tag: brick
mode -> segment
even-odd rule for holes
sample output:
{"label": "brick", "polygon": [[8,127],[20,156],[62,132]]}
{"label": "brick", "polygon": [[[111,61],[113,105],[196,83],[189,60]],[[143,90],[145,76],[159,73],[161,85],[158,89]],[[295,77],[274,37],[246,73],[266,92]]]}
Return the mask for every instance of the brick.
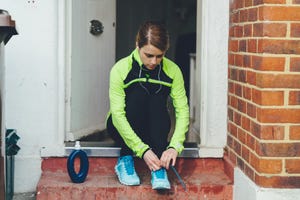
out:
{"label": "brick", "polygon": [[243,26],[235,26],[234,29],[234,37],[242,37],[243,35]]}
{"label": "brick", "polygon": [[244,27],[244,37],[251,37],[252,35],[252,26],[254,25],[250,24],[246,24]]}
{"label": "brick", "polygon": [[244,1],[242,0],[238,0],[240,1],[234,1],[235,5],[235,9],[243,8],[244,6]]}
{"label": "brick", "polygon": [[300,54],[300,41],[298,40],[287,40],[269,39],[261,39],[259,40],[258,41],[258,52],[261,53],[282,54]]}
{"label": "brick", "polygon": [[244,168],[244,172],[253,182],[255,178],[255,173],[253,169],[251,168],[246,164]]}
{"label": "brick", "polygon": [[267,140],[282,140],[284,139],[285,131],[284,126],[276,125],[262,125],[253,121],[251,123],[251,133],[252,133],[257,137],[260,139]]}
{"label": "brick", "polygon": [[256,152],[260,155],[258,156],[271,157],[300,157],[300,143],[298,142],[294,142],[296,143],[261,143],[257,145]]}
{"label": "brick", "polygon": [[261,137],[261,125],[257,123],[256,123],[253,121],[252,120],[250,127],[250,132],[256,137],[260,139]]}
{"label": "brick", "polygon": [[293,4],[300,4],[300,0],[293,0]]}
{"label": "brick", "polygon": [[299,123],[300,121],[300,109],[281,109],[263,108],[258,108],[257,111],[257,119],[259,122],[266,123]]}
{"label": "brick", "polygon": [[256,85],[257,83],[256,78],[257,80],[256,76],[257,78],[257,73],[252,71],[247,71],[247,81],[246,82],[251,85]]}
{"label": "brick", "polygon": [[293,140],[300,140],[300,125],[297,126],[297,125],[293,126],[290,126],[290,139]]}
{"label": "brick", "polygon": [[241,143],[240,143],[236,140],[234,138],[233,143],[233,144],[232,148],[236,154],[237,153],[239,155],[241,155],[242,151],[242,147]]}
{"label": "brick", "polygon": [[237,105],[238,100],[235,96],[231,96],[230,101],[230,105],[235,109],[237,109],[237,107],[238,103]]}
{"label": "brick", "polygon": [[228,89],[229,93],[233,94],[234,92],[234,83],[233,82],[229,82],[228,85]]}
{"label": "brick", "polygon": [[268,125],[262,125],[260,131],[261,129],[260,136],[261,134],[260,138],[266,140],[283,140],[284,138],[285,131],[284,126]]}
{"label": "brick", "polygon": [[289,94],[289,105],[300,105],[300,90],[298,91],[290,91]]}
{"label": "brick", "polygon": [[232,14],[233,18],[232,18],[234,23],[239,23],[240,21],[239,22],[240,18],[240,12],[238,11],[233,13]]}
{"label": "brick", "polygon": [[246,71],[244,70],[239,70],[238,73],[238,81],[242,83],[245,83],[246,81]]}
{"label": "brick", "polygon": [[235,112],[234,114],[234,118],[233,122],[238,125],[241,126],[241,114]]}
{"label": "brick", "polygon": [[[233,111],[229,106],[228,108],[228,117],[229,121],[233,121]],[[228,126],[229,126],[229,125],[228,124]]]}
{"label": "brick", "polygon": [[243,89],[243,98],[248,99],[246,100],[251,100],[252,98],[252,88],[251,88],[244,86]]}
{"label": "brick", "polygon": [[257,73],[256,76],[256,83],[258,87],[263,88],[293,88],[295,89],[300,88],[300,75],[298,74],[281,74],[261,73]]}
{"label": "brick", "polygon": [[254,24],[253,25],[253,36],[256,37],[262,37],[263,35],[263,23],[256,23]]}
{"label": "brick", "polygon": [[247,114],[249,117],[256,118],[257,114],[257,108],[254,104],[248,103],[247,104]]}
{"label": "brick", "polygon": [[229,68],[229,79],[232,80],[237,80],[238,78],[237,69],[235,68]]}
{"label": "brick", "polygon": [[257,51],[257,39],[250,39],[246,42],[248,43],[247,46],[247,52],[254,53],[258,52]]}
{"label": "brick", "polygon": [[242,86],[239,84],[235,84],[235,94],[240,97],[242,97]]}
{"label": "brick", "polygon": [[243,100],[242,99],[238,99],[238,111],[243,112],[241,113],[246,113],[246,102]]}
{"label": "brick", "polygon": [[299,21],[300,19],[300,7],[286,6],[264,6],[259,8],[259,20],[264,21]]}
{"label": "brick", "polygon": [[243,159],[245,159],[245,162],[246,160],[249,164],[250,160],[250,153],[249,149],[244,146],[242,146],[242,155]]}
{"label": "brick", "polygon": [[[234,26],[230,25],[229,28],[229,34],[230,38],[234,37]],[[232,20],[232,19],[233,18],[229,19]],[[232,23],[234,22],[229,22]]]}
{"label": "brick", "polygon": [[246,52],[246,40],[240,40],[239,43],[239,52]]}
{"label": "brick", "polygon": [[243,55],[237,54],[235,56],[235,65],[238,67],[243,67]]}
{"label": "brick", "polygon": [[251,57],[253,56],[249,55],[244,55],[243,58],[244,67],[249,68],[251,68],[252,63],[251,65],[251,60],[252,58]]}
{"label": "brick", "polygon": [[228,53],[228,64],[230,65],[234,65],[234,54],[230,53]]}
{"label": "brick", "polygon": [[300,173],[300,159],[286,159],[286,172],[290,174],[294,174],[298,173],[296,174]]}
{"label": "brick", "polygon": [[252,0],[254,1],[254,5],[265,4],[285,4],[286,2],[286,0]]}
{"label": "brick", "polygon": [[262,187],[271,188],[300,188],[300,177],[298,176],[260,176],[256,174],[255,179],[256,184],[257,184]]}
{"label": "brick", "polygon": [[239,141],[241,144],[245,144],[246,140],[246,135],[247,135],[245,131],[241,129],[238,129],[238,136],[237,137]]}
{"label": "brick", "polygon": [[285,58],[283,57],[274,57],[256,56],[252,56],[252,68],[257,70],[266,71],[284,71],[285,67]]}
{"label": "brick", "polygon": [[290,60],[290,71],[293,72],[300,72],[300,58],[298,57],[292,57]]}
{"label": "brick", "polygon": [[252,7],[253,5],[253,0],[245,0],[245,7]]}
{"label": "brick", "polygon": [[257,23],[253,25],[253,35],[256,37],[286,37],[287,31],[287,24],[283,23],[270,23],[264,22],[266,23]]}
{"label": "brick", "polygon": [[238,51],[238,43],[239,45],[238,40],[230,40],[229,43],[229,51],[236,52]]}
{"label": "brick", "polygon": [[251,8],[250,10],[249,8],[248,15],[248,21],[253,22],[253,21],[257,21],[258,17],[258,9],[256,8]]}
{"label": "brick", "polygon": [[228,127],[229,131],[232,136],[237,137],[237,128],[233,123],[229,123]]}
{"label": "brick", "polygon": [[[229,130],[229,131],[232,137],[233,136],[235,138],[237,138],[237,134],[238,126],[240,125],[236,124],[234,117],[233,120],[231,122],[229,128],[228,126]],[[237,114],[235,113],[237,112],[233,112],[233,115]],[[233,147],[232,145],[231,147]]]}
{"label": "brick", "polygon": [[236,154],[233,150],[229,150],[228,153],[229,158],[235,166],[236,164],[237,160],[236,162],[237,158]]}
{"label": "brick", "polygon": [[237,157],[237,165],[242,171],[244,168],[245,164],[244,160],[239,157]]}
{"label": "brick", "polygon": [[246,9],[244,10],[240,10],[240,18],[239,22],[241,23],[249,21],[248,20],[248,10]]}
{"label": "brick", "polygon": [[258,165],[256,169],[259,173],[276,174],[281,173],[282,171],[282,160],[276,159],[262,159],[260,158],[258,162]]}
{"label": "brick", "polygon": [[284,104],[284,92],[282,91],[263,91],[255,89],[252,89],[252,92],[253,102],[260,105],[269,106],[279,106]]}
{"label": "brick", "polygon": [[249,118],[244,116],[243,115],[241,121],[242,119],[241,123],[242,121],[241,126],[242,128],[247,131],[250,131],[250,125],[251,123]]}
{"label": "brick", "polygon": [[247,147],[248,147],[252,150],[255,150],[256,140],[252,135],[248,134],[247,133],[247,138],[246,143],[245,143]]}
{"label": "brick", "polygon": [[292,23],[291,26],[291,34],[290,32],[291,36],[292,37],[300,37],[300,23]]}

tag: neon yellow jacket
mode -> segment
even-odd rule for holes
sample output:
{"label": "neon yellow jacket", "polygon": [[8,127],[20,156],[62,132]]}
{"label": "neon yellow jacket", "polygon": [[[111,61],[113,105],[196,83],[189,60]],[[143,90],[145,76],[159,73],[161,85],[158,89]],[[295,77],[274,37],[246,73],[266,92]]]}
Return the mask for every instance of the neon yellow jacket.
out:
{"label": "neon yellow jacket", "polygon": [[109,97],[110,101],[110,112],[113,124],[121,135],[127,145],[138,157],[142,157],[143,153],[150,147],[142,141],[133,130],[126,118],[125,107],[125,90],[132,82],[141,81],[143,82],[148,81],[154,83],[163,85],[171,88],[170,96],[172,99],[175,110],[175,116],[176,120],[174,132],[169,144],[167,148],[171,147],[177,150],[179,154],[181,153],[184,148],[183,143],[185,139],[185,135],[188,130],[189,122],[189,109],[185,90],[183,77],[180,68],[173,62],[163,56],[162,63],[162,70],[172,82],[166,82],[163,80],[158,80],[142,78],[137,79],[125,84],[124,80],[125,80],[132,67],[133,56],[140,66],[143,66],[137,48],[130,55],[118,61],[111,70],[110,75]]}

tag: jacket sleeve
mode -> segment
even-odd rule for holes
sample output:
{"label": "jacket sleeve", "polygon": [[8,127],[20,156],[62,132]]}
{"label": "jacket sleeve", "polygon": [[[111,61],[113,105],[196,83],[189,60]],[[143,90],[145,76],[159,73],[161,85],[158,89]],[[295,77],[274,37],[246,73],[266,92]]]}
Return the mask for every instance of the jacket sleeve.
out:
{"label": "jacket sleeve", "polygon": [[146,150],[149,149],[149,146],[142,142],[142,141],[133,130],[128,121],[126,117],[125,108],[125,96],[124,85],[122,77],[125,73],[119,69],[121,68],[114,66],[111,71],[110,74],[109,98],[110,100],[110,110],[112,118],[112,121],[115,127],[118,131],[123,139],[130,149],[132,149],[136,156],[141,157]]}
{"label": "jacket sleeve", "polygon": [[185,134],[187,133],[189,124],[189,109],[184,85],[184,81],[180,68],[177,67],[175,72],[170,95],[173,101],[173,103],[175,110],[175,116],[176,120],[174,133],[169,144],[168,148],[171,147],[177,150],[179,154],[181,153],[184,148],[183,144],[185,140]]}

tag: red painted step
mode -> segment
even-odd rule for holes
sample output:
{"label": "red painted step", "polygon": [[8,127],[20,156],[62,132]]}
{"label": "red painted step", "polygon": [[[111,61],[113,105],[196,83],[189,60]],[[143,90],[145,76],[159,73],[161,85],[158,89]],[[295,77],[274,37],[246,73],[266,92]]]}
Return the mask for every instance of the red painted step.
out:
{"label": "red painted step", "polygon": [[233,184],[232,180],[228,177],[224,171],[224,165],[224,159],[203,159],[179,158],[175,167],[186,184],[187,191],[184,190],[173,171],[169,169],[168,174],[171,185],[171,190],[167,191],[160,191],[152,190],[150,182],[150,172],[142,160],[136,158],[135,161],[136,170],[140,177],[142,182],[140,186],[127,186],[121,185],[118,181],[114,171],[114,166],[118,158],[99,158],[89,157],[90,168],[88,176],[85,182],[80,184],[72,183],[68,175],[66,167],[67,158],[48,158],[43,160],[42,165],[42,175],[37,187],[37,200],[67,200],[71,199],[78,200],[125,199],[136,199],[140,200],[149,199],[194,199],[225,200],[232,200]]}

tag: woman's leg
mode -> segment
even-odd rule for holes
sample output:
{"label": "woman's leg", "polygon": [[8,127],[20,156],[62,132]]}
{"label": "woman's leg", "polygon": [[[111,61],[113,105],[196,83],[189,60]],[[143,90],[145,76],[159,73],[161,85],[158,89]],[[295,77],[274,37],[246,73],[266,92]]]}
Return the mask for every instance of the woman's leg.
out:
{"label": "woman's leg", "polygon": [[154,95],[150,97],[149,104],[149,116],[148,120],[149,126],[149,144],[156,155],[160,158],[163,152],[165,151],[168,144],[168,135],[170,131],[171,123],[170,117],[167,108],[167,104],[164,96],[158,95]]}
{"label": "woman's leg", "polygon": [[126,145],[123,139],[117,130],[114,126],[112,122],[112,119],[111,114],[107,120],[107,130],[108,132],[111,136],[114,141],[121,147],[120,156],[133,155],[133,153],[131,149]]}

